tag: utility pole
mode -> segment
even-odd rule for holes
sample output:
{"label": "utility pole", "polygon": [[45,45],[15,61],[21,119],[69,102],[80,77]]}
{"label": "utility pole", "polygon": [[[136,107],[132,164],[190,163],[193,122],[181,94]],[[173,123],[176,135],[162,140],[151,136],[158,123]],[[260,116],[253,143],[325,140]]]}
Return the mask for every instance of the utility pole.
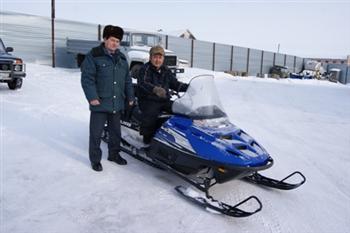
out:
{"label": "utility pole", "polygon": [[51,39],[52,47],[51,45],[52,49],[52,67],[55,67],[55,30],[54,25],[55,27],[54,23],[55,19],[55,0],[51,0]]}
{"label": "utility pole", "polygon": [[278,43],[277,53],[279,53],[280,49],[280,43]]}

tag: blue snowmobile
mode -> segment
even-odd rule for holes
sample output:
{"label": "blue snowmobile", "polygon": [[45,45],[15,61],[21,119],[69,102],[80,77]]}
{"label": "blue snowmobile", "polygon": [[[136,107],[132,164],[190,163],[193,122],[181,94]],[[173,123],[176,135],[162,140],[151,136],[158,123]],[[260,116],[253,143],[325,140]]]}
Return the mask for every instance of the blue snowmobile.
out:
{"label": "blue snowmobile", "polygon": [[[306,179],[302,173],[295,171],[280,181],[260,175],[259,171],[270,168],[273,164],[273,160],[267,151],[255,140],[245,132],[230,122],[221,105],[212,75],[200,75],[192,79],[186,92],[180,97],[174,101],[173,108],[174,115],[163,115],[158,118],[161,124],[149,147],[145,147],[139,134],[139,111],[133,111],[131,115],[127,116],[121,121],[122,127],[122,150],[137,159],[154,167],[166,170],[178,176],[202,192],[200,194],[193,189],[180,186],[175,187],[178,193],[189,200],[212,211],[235,217],[246,217],[258,212],[262,209],[262,204],[256,196],[250,196],[237,204],[233,206],[214,199],[209,193],[209,189],[219,183],[223,183],[235,179],[243,179],[249,182],[273,188],[285,190],[295,189],[304,183]],[[252,211],[241,209],[244,203],[253,204],[256,208]],[[289,183],[285,181],[293,176],[299,176],[300,182],[296,183]],[[102,138],[108,141],[108,130],[106,129]]]}

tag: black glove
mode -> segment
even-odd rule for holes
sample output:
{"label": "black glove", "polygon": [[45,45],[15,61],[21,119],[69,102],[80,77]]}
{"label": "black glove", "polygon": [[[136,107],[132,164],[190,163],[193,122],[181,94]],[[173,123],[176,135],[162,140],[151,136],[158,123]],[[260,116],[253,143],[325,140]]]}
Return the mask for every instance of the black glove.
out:
{"label": "black glove", "polygon": [[156,86],[156,87],[153,88],[153,93],[157,95],[158,97],[162,98],[166,98],[166,90],[164,88]]}

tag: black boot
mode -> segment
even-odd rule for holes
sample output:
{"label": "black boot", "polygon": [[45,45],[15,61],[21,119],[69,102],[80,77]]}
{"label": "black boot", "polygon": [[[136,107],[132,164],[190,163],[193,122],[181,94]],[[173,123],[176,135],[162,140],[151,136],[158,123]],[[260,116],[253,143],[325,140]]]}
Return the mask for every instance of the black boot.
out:
{"label": "black boot", "polygon": [[92,161],[91,165],[92,169],[98,172],[102,171],[103,169],[102,165],[100,164],[102,163],[93,163]]}
{"label": "black boot", "polygon": [[127,163],[127,161],[123,158],[121,157],[119,153],[115,154],[117,155],[110,155],[107,159],[110,161],[112,161],[120,165],[126,165]]}
{"label": "black boot", "polygon": [[153,136],[149,134],[144,134],[143,137],[143,142],[145,145],[149,145],[151,141]]}

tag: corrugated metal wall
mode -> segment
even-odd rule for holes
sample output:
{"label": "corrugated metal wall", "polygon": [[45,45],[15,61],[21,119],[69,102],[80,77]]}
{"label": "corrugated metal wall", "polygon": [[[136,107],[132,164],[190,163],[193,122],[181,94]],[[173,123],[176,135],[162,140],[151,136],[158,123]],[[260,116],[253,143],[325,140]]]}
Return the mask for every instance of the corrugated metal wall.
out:
{"label": "corrugated metal wall", "polygon": [[249,62],[248,71],[248,75],[257,76],[262,76],[261,69],[262,52],[261,50],[251,49],[249,51]]}
{"label": "corrugated metal wall", "polygon": [[291,72],[295,72],[294,65],[295,56],[286,55],[286,62],[285,66],[287,66],[289,71]]}
{"label": "corrugated metal wall", "polygon": [[0,15],[1,19],[0,36],[7,47],[14,47],[14,53],[19,56],[28,61],[37,61],[39,60],[44,63],[51,63],[51,52],[50,25],[51,25],[50,21],[46,18],[8,13],[2,13],[1,11]]}
{"label": "corrugated metal wall", "polygon": [[[177,56],[182,59],[189,61],[191,60],[191,40],[189,40],[182,38],[172,36],[168,36],[168,49],[174,51],[176,51]],[[164,38],[163,41],[165,40]]]}
{"label": "corrugated metal wall", "polygon": [[[51,18],[5,12],[0,12],[1,21],[0,36],[7,47],[14,47],[14,53],[27,61],[40,63],[41,64],[51,64],[52,59],[51,46]],[[55,37],[56,65],[66,67],[76,67],[73,55],[66,52],[66,38],[74,38],[96,40],[97,36],[98,25],[64,20],[55,20]]]}
{"label": "corrugated metal wall", "polygon": [[296,68],[295,72],[299,73],[300,72],[303,70],[304,63],[304,59],[299,57],[296,57],[296,65],[295,70]]}
{"label": "corrugated metal wall", "polygon": [[234,46],[233,53],[233,66],[232,70],[242,72],[247,72],[247,64],[248,52],[248,48]]}
{"label": "corrugated metal wall", "polygon": [[231,69],[231,47],[233,46],[222,44],[215,44],[215,64],[214,66],[215,70],[227,71]]}
{"label": "corrugated metal wall", "polygon": [[276,53],[275,54],[275,65],[284,66],[285,66],[284,60],[285,62],[285,56],[284,54]]}
{"label": "corrugated metal wall", "polygon": [[268,74],[270,69],[274,64],[274,53],[268,51],[264,51],[262,57],[263,55],[263,65],[262,74]]}
{"label": "corrugated metal wall", "polygon": [[213,65],[213,43],[206,42],[204,41],[196,40],[194,41],[193,54],[193,67],[196,67],[206,69],[212,69]]}
{"label": "corrugated metal wall", "polygon": [[[275,65],[287,66],[291,72],[300,72],[303,68],[304,59],[300,57],[247,48],[236,46],[221,44],[215,44],[211,42],[192,40],[171,36],[163,36],[163,45],[177,54],[180,59],[184,59],[195,67],[219,71],[231,71],[245,72],[249,75],[261,75],[268,74],[271,67]],[[6,46],[15,48],[15,54],[30,62],[37,62],[43,64],[51,64],[51,19],[47,17],[42,17],[16,13],[4,12],[0,12],[1,21],[0,24],[0,36],[3,40]],[[55,38],[56,66],[69,67],[76,67],[76,62],[73,54],[67,53],[66,46],[66,38],[75,39],[98,40],[98,24],[93,24],[63,20],[55,20]],[[350,72],[348,67],[342,65],[342,81],[350,82]]]}

